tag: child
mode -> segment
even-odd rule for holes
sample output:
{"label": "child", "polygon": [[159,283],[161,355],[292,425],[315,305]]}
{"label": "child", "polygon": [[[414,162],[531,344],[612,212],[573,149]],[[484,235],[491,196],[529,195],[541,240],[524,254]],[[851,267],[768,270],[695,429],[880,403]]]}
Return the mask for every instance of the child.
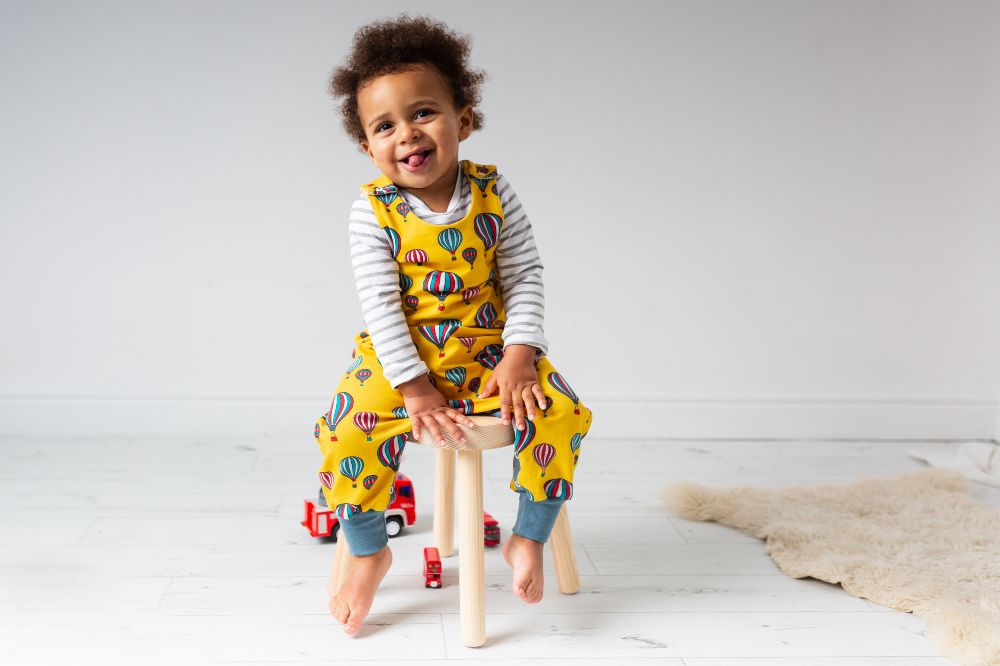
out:
{"label": "child", "polygon": [[544,333],[542,269],[527,216],[509,184],[493,165],[458,159],[458,144],[483,124],[476,106],[484,73],[468,69],[468,39],[427,18],[403,16],[359,28],[346,64],[333,72],[329,91],[340,98],[344,128],[382,173],[363,187],[350,217],[351,255],[366,328],[357,334],[351,362],[336,391],[330,410],[316,421],[314,432],[324,457],[319,472],[328,505],[334,508],[352,556],[348,578],[330,601],[330,611],[348,634],[356,634],[391,563],[384,511],[392,500],[393,484],[406,441],[419,439],[425,429],[443,444],[443,431],[464,442],[459,424],[472,427],[471,414],[493,414],[514,425],[514,474],[510,486],[519,496],[517,520],[502,552],[513,570],[513,592],[527,603],[538,603],[543,593],[542,550],[563,502],[572,498],[572,481],[580,446],[590,427],[591,413],[547,358]]}

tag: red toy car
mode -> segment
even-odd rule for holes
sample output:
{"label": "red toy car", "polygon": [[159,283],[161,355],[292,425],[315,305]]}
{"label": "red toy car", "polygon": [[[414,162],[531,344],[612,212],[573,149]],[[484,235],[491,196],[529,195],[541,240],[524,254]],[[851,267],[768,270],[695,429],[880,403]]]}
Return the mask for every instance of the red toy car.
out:
{"label": "red toy car", "polygon": [[441,562],[439,556],[439,550],[435,547],[426,547],[424,550],[424,567],[423,571],[425,579],[425,588],[441,588]]}
{"label": "red toy car", "polygon": [[[388,537],[397,537],[405,526],[412,525],[415,521],[415,499],[412,482],[405,474],[397,473],[394,484],[394,497],[385,511],[386,529]],[[319,507],[311,500],[305,499],[305,517],[301,524],[315,537],[336,537],[339,530],[339,520],[334,511],[328,508],[321,490],[319,496]]]}
{"label": "red toy car", "polygon": [[500,530],[498,522],[488,513],[484,511],[484,546],[497,546],[500,542]]}

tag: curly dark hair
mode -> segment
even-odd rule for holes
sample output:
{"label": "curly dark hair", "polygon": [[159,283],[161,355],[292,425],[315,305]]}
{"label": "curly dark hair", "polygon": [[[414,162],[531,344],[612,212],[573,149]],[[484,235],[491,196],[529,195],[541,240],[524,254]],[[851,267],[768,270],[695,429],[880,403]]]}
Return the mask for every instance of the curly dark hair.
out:
{"label": "curly dark hair", "polygon": [[343,129],[362,151],[360,143],[367,138],[358,112],[357,91],[364,84],[375,77],[404,70],[417,63],[425,63],[439,70],[449,89],[456,108],[471,104],[473,108],[473,131],[483,126],[484,117],[476,107],[481,100],[480,85],[489,76],[485,71],[471,69],[468,63],[470,37],[453,31],[444,24],[426,16],[411,17],[404,13],[396,17],[370,23],[359,28],[355,33],[351,50],[344,64],[333,71],[329,81],[329,92],[334,98],[345,97],[340,106]]}

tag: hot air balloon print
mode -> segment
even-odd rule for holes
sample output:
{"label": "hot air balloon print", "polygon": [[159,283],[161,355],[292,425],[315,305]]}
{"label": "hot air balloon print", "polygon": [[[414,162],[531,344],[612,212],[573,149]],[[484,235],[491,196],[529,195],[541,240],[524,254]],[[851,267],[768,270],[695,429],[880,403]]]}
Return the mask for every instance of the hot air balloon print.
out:
{"label": "hot air balloon print", "polygon": [[401,272],[399,275],[400,292],[404,293],[412,287],[413,281],[411,277]]}
{"label": "hot air balloon print", "polygon": [[334,473],[327,471],[323,471],[318,474],[320,478],[322,486],[328,489],[332,489],[334,482]]}
{"label": "hot air balloon print", "polygon": [[474,263],[478,255],[478,251],[472,247],[467,247],[462,251],[462,256],[465,261],[469,263],[470,269],[474,269]]}
{"label": "hot air balloon print", "polygon": [[460,390],[461,390],[466,378],[466,369],[463,367],[455,367],[446,371],[445,376],[450,381]]}
{"label": "hot air balloon print", "polygon": [[480,306],[475,317],[475,322],[476,326],[484,328],[492,328],[497,315],[497,311],[491,302],[487,302]]}
{"label": "hot air balloon print", "polygon": [[524,422],[525,428],[521,430],[514,429],[514,445],[515,455],[519,455],[533,440],[536,433],[536,428],[532,420],[527,420]]}
{"label": "hot air balloon print", "polygon": [[392,412],[395,417],[399,419],[408,418],[408,413],[404,405],[399,407],[393,408]]}
{"label": "hot air balloon print", "polygon": [[470,353],[476,341],[476,337],[458,337],[457,339],[468,351]]}
{"label": "hot air balloon print", "polygon": [[402,216],[404,222],[406,222],[406,216],[412,209],[404,200],[397,205],[395,209],[398,214]]}
{"label": "hot air balloon print", "polygon": [[339,519],[348,520],[354,515],[360,512],[360,506],[356,504],[345,503],[341,504],[338,504],[335,509],[335,514]]}
{"label": "hot air balloon print", "polygon": [[439,349],[439,357],[444,357],[444,346],[447,341],[461,325],[460,320],[448,319],[432,325],[421,325],[417,327],[420,334]]}
{"label": "hot air balloon print", "polygon": [[347,392],[339,392],[334,397],[330,409],[326,415],[326,419],[328,427],[331,431],[331,441],[338,441],[335,432],[336,427],[350,411],[354,404],[353,396]]}
{"label": "hot air balloon print", "polygon": [[390,227],[386,226],[382,228],[388,236],[393,257],[396,258],[401,248],[401,242],[399,234],[393,229]]}
{"label": "hot air balloon print", "polygon": [[479,173],[486,173],[485,176],[476,176],[469,174],[471,179],[479,188],[482,194],[482,198],[487,196],[485,191],[490,181],[496,177],[496,171],[494,170],[486,174],[487,169],[479,169]]}
{"label": "hot air balloon print", "polygon": [[[314,425],[314,433],[313,431],[314,439],[319,443],[320,432],[321,432],[320,426],[318,420]],[[324,419],[325,421],[325,417],[321,417]]]}
{"label": "hot air balloon print", "polygon": [[374,194],[386,207],[386,211],[390,211],[389,206],[398,196],[398,188],[394,185],[388,185],[386,186],[376,186],[374,189]]}
{"label": "hot air balloon print", "polygon": [[364,368],[359,370],[355,373],[355,377],[361,382],[360,387],[364,387],[364,382],[371,377],[372,373],[370,369]]}
{"label": "hot air balloon print", "polygon": [[465,415],[469,415],[474,413],[475,406],[472,400],[464,399],[453,399],[447,401],[450,406],[460,411]]}
{"label": "hot air balloon print", "polygon": [[339,464],[340,473],[352,481],[352,487],[357,488],[356,481],[358,476],[362,471],[364,467],[364,463],[363,459],[357,456],[349,456],[342,459]]}
{"label": "hot air balloon print", "polygon": [[496,245],[503,223],[503,218],[496,214],[492,213],[482,213],[475,216],[474,223],[474,230],[476,234],[484,244],[485,250],[489,250]]}
{"label": "hot air balloon print", "polygon": [[371,489],[379,476],[373,474],[367,476],[363,479],[362,483],[365,489]]}
{"label": "hot air balloon print", "polygon": [[349,366],[345,372],[345,377],[349,376],[352,371],[358,367],[359,367],[363,360],[363,356],[356,356],[350,366]]}
{"label": "hot air balloon print", "polygon": [[428,255],[423,249],[413,249],[404,254],[404,258],[406,262],[415,263],[419,266],[422,266],[424,262],[428,262]]}
{"label": "hot air balloon print", "polygon": [[405,447],[406,439],[405,434],[400,434],[389,438],[380,445],[377,452],[378,460],[385,466],[392,469],[394,472],[399,470],[400,457]]}
{"label": "hot air balloon print", "polygon": [[549,382],[556,390],[570,398],[574,404],[574,414],[578,415],[580,414],[578,406],[579,400],[577,395],[563,377],[557,372],[550,372],[547,377]]}
{"label": "hot air balloon print", "polygon": [[545,406],[542,411],[543,411],[543,417],[547,417],[547,412],[553,404],[553,400],[550,396],[545,396],[544,402]]}
{"label": "hot air balloon print", "polygon": [[532,448],[532,457],[541,469],[541,476],[544,477],[546,468],[556,455],[555,447],[548,443],[541,443]]}
{"label": "hot air balloon print", "polygon": [[497,184],[494,182],[490,189],[493,194],[498,195],[498,191]]}
{"label": "hot air balloon print", "polygon": [[581,433],[575,433],[570,440],[570,446],[571,450],[574,454],[574,466],[577,464],[579,456],[578,452],[580,448],[582,441],[582,437]]}
{"label": "hot air balloon print", "polygon": [[450,272],[432,270],[424,277],[423,286],[424,290],[437,296],[439,300],[438,310],[445,310],[444,302],[448,294],[458,292],[462,290],[464,286],[462,279],[458,274]]}
{"label": "hot air balloon print", "polygon": [[573,483],[563,478],[553,478],[543,484],[543,489],[547,498],[554,499],[571,500],[573,495]]}
{"label": "hot air balloon print", "polygon": [[462,297],[463,301],[467,304],[471,304],[470,300],[480,293],[480,287],[470,287],[462,291]]}
{"label": "hot air balloon print", "polygon": [[353,421],[355,426],[367,435],[367,441],[372,441],[371,434],[380,419],[376,413],[367,411],[354,413]]}
{"label": "hot air balloon print", "polygon": [[453,228],[449,228],[442,231],[438,234],[438,242],[441,247],[450,252],[452,261],[457,261],[455,253],[461,244],[462,240],[462,233],[457,229]]}
{"label": "hot air balloon print", "polygon": [[474,358],[478,363],[491,370],[495,369],[503,357],[503,347],[499,344],[490,344],[483,348]]}
{"label": "hot air balloon print", "polygon": [[481,379],[477,376],[472,378],[469,382],[468,386],[469,390],[475,394],[477,394],[481,383]]}
{"label": "hot air balloon print", "polygon": [[412,310],[416,310],[419,304],[419,298],[413,295],[408,295],[404,297],[404,304]]}

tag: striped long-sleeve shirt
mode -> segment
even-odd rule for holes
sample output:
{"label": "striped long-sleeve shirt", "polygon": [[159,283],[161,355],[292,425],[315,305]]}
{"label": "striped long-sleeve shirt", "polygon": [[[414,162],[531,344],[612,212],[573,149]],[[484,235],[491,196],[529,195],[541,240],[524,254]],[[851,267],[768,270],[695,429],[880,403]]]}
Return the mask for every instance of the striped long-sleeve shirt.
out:
{"label": "striped long-sleeve shirt", "polygon": [[[428,371],[428,367],[420,357],[411,336],[402,307],[398,268],[388,238],[375,217],[369,196],[362,195],[352,205],[349,223],[349,237],[353,269],[364,322],[387,380],[393,388]],[[535,244],[530,221],[509,182],[498,171],[497,184],[504,220],[496,248],[498,275],[507,318],[502,333],[504,348],[511,344],[526,344],[536,347],[536,360],[547,353],[548,344],[544,334],[544,291],[542,277],[543,267]],[[433,212],[415,195],[400,187],[400,194],[420,219],[432,224],[449,224],[464,218],[471,204],[471,189],[468,179],[460,167],[452,198],[445,212]]]}

